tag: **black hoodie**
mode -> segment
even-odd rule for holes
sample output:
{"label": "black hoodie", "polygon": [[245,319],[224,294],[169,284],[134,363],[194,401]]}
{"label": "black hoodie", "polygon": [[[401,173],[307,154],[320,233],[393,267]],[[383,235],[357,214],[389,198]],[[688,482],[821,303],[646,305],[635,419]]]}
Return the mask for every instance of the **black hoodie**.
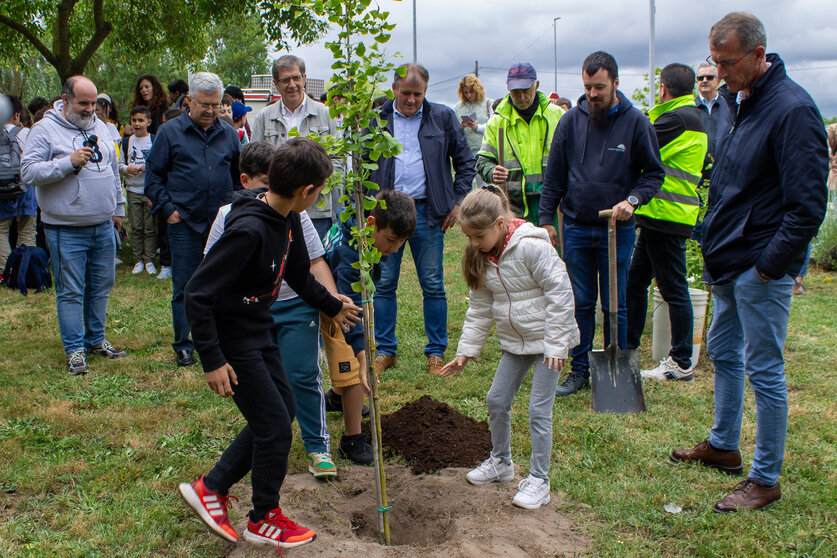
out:
{"label": "black hoodie", "polygon": [[225,231],[203,260],[185,288],[185,307],[193,338],[205,372],[215,370],[228,362],[224,352],[238,353],[265,347],[271,343],[269,333],[274,321],[268,309],[275,300],[283,278],[305,302],[332,317],[341,311],[342,303],[330,294],[310,273],[310,262],[298,213],[290,212],[284,217],[259,198],[239,196],[234,201],[225,222]]}
{"label": "black hoodie", "polygon": [[582,95],[577,105],[560,118],[551,146],[540,203],[540,224],[552,224],[559,203],[564,215],[572,220],[584,223],[605,225],[605,221],[598,218],[598,211],[611,208],[631,195],[636,196],[641,204],[649,202],[659,190],[665,177],[655,133],[647,117],[632,106],[631,102],[617,89],[619,104],[614,113],[608,115],[606,126],[595,126],[589,119],[587,98]]}

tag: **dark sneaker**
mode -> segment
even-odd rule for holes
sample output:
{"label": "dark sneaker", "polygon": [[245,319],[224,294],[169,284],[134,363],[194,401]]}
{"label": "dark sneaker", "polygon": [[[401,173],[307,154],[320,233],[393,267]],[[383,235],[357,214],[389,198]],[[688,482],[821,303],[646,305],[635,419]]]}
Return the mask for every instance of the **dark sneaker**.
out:
{"label": "dark sneaker", "polygon": [[562,397],[570,395],[589,386],[589,376],[587,376],[581,372],[571,371],[566,377],[562,383],[557,386],[556,391],[556,397]]}
{"label": "dark sneaker", "polygon": [[100,355],[112,359],[122,358],[127,356],[126,352],[118,349],[106,340],[100,345],[95,347],[86,347],[86,351],[87,355]]}
{"label": "dark sneaker", "polygon": [[670,460],[677,463],[684,462],[691,462],[696,461],[706,466],[711,467],[732,475],[740,475],[743,471],[741,455],[739,450],[729,451],[719,451],[713,448],[709,443],[708,438],[701,442],[691,449],[675,449],[670,454]]}
{"label": "dark sneaker", "polygon": [[67,355],[68,367],[68,371],[70,375],[82,375],[88,372],[89,368],[86,362],[85,354],[84,350],[79,349]]}
{"label": "dark sneaker", "polygon": [[[333,389],[329,389],[325,394],[325,406],[326,412],[336,412],[343,413],[342,396],[336,393]],[[367,419],[370,415],[370,410],[368,405],[363,404],[362,409],[362,417]]]}
{"label": "dark sneaker", "polygon": [[781,500],[781,490],[778,482],[772,486],[767,486],[752,479],[747,478],[736,485],[731,493],[727,494],[726,496],[715,504],[713,510],[718,513],[733,513],[742,510],[762,510]]}
{"label": "dark sneaker", "polygon": [[183,349],[175,352],[176,361],[178,366],[182,367],[191,366],[196,364],[196,362],[193,355],[193,351]]}
{"label": "dark sneaker", "polygon": [[367,443],[364,434],[357,434],[359,435],[349,436],[343,435],[339,443],[338,452],[340,456],[353,462],[359,465],[369,465],[373,463],[374,459],[374,455],[371,446]]}

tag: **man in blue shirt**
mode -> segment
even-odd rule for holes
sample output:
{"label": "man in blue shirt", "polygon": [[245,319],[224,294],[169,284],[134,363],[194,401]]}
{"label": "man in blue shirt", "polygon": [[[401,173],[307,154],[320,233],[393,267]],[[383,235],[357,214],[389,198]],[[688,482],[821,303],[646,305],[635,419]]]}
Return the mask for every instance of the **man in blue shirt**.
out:
{"label": "man in blue shirt", "polygon": [[[475,172],[473,155],[454,112],[446,106],[426,101],[425,96],[429,74],[422,65],[408,63],[403,78],[396,73],[392,87],[396,97],[382,106],[380,116],[387,121],[386,129],[403,145],[403,151],[395,157],[381,159],[369,178],[383,189],[394,189],[408,194],[416,203],[417,227],[409,242],[423,294],[424,329],[429,340],[424,349],[430,374],[438,375],[444,363],[444,354],[447,347],[447,305],[443,279],[443,233],[455,223],[461,199],[470,191]],[[397,340],[395,336],[397,309],[396,291],[404,248],[403,244],[398,251],[381,260],[381,278],[375,294],[375,335],[378,342],[375,368],[381,372],[397,362]]]}
{"label": "man in blue shirt", "polygon": [[195,365],[193,356],[194,346],[190,337],[190,329],[185,313],[183,297],[184,288],[202,259],[203,250],[210,227],[220,206],[230,203],[233,190],[241,188],[238,162],[240,144],[237,133],[233,127],[217,118],[223,94],[223,84],[217,75],[205,71],[193,75],[189,85],[190,91],[185,100],[188,112],[160,127],[146,163],[145,195],[152,201],[154,213],[161,212],[166,219],[172,260],[172,319],[175,338],[172,346],[179,366]]}

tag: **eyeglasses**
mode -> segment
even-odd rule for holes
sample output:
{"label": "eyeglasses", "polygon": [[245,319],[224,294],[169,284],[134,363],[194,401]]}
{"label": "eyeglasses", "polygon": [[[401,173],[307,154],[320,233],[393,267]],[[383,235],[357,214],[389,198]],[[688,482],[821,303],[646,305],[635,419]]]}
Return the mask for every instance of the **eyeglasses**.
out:
{"label": "eyeglasses", "polygon": [[713,67],[717,67],[719,66],[728,71],[732,69],[737,63],[747,56],[752,53],[756,49],[753,49],[732,62],[728,61],[715,62],[711,57],[711,55],[706,58],[706,62]]}
{"label": "eyeglasses", "polygon": [[205,109],[209,109],[215,111],[219,111],[221,107],[221,103],[204,103],[193,100],[193,101],[198,108]]}
{"label": "eyeglasses", "polygon": [[696,77],[697,82],[706,81],[713,81],[716,77],[716,75],[700,75]]}
{"label": "eyeglasses", "polygon": [[275,80],[278,84],[287,85],[291,82],[289,81],[294,81],[294,83],[301,83],[305,76],[297,74],[299,75],[289,76],[291,77],[282,78]]}

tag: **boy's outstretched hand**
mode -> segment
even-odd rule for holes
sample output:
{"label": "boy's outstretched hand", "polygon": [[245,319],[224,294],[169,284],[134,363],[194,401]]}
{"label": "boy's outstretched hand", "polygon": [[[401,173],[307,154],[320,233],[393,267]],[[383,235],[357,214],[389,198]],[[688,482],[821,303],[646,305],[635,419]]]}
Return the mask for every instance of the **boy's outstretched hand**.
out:
{"label": "boy's outstretched hand", "polygon": [[359,315],[361,313],[362,309],[354,304],[351,298],[346,295],[341,294],[337,294],[336,298],[343,302],[343,306],[339,313],[333,317],[333,318],[343,331],[347,331],[356,325],[361,319]]}
{"label": "boy's outstretched hand", "polygon": [[467,363],[474,359],[471,357],[459,355],[443,367],[440,372],[440,376],[446,377],[449,376],[456,376],[462,371]]}
{"label": "boy's outstretched hand", "polygon": [[223,397],[233,396],[232,385],[237,385],[237,376],[230,364],[226,363],[221,367],[205,374],[206,381],[214,392]]}
{"label": "boy's outstretched hand", "polygon": [[554,358],[550,358],[544,357],[543,363],[547,364],[548,368],[549,368],[557,372],[560,372],[564,365],[565,359]]}

